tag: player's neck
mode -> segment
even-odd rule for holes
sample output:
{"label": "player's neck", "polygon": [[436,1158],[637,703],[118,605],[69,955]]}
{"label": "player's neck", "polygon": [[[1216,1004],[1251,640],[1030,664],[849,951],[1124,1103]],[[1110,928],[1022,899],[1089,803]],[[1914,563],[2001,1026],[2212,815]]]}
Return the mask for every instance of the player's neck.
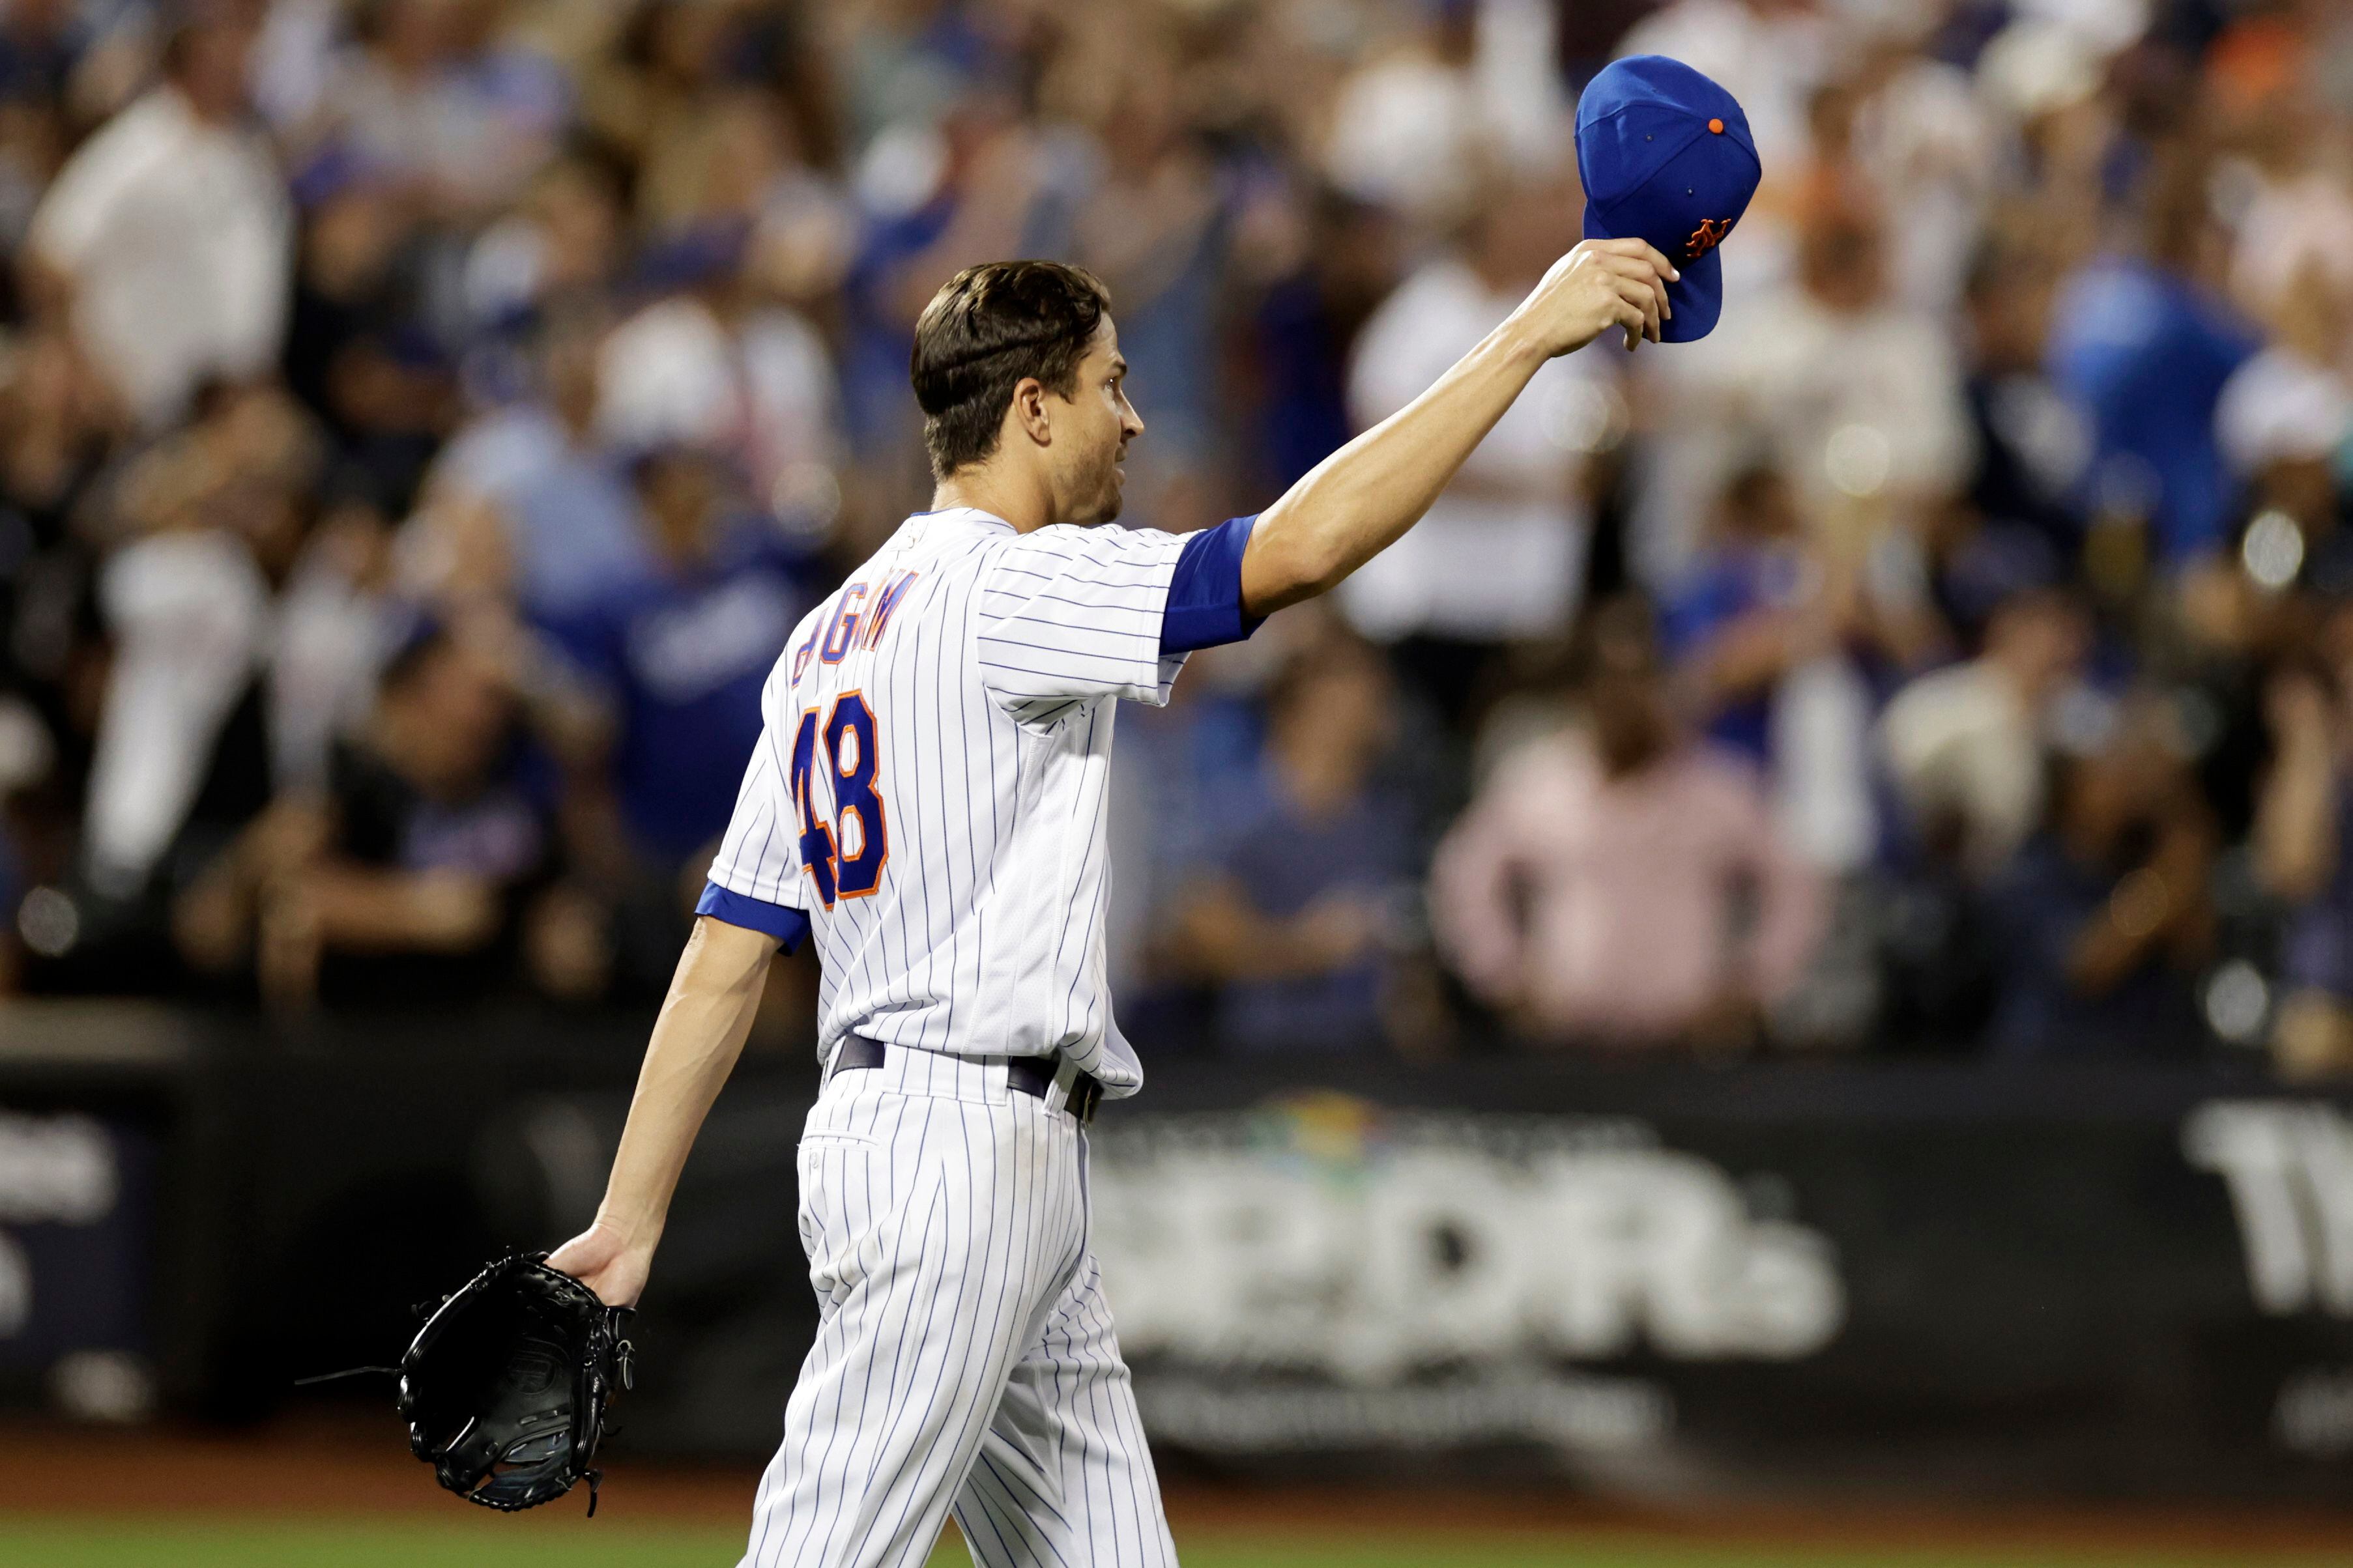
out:
{"label": "player's neck", "polygon": [[933,510],[968,508],[987,512],[1010,524],[1018,532],[1026,533],[1060,521],[1055,514],[1050,488],[1037,476],[1014,471],[1009,466],[991,462],[967,466],[936,483],[932,504]]}

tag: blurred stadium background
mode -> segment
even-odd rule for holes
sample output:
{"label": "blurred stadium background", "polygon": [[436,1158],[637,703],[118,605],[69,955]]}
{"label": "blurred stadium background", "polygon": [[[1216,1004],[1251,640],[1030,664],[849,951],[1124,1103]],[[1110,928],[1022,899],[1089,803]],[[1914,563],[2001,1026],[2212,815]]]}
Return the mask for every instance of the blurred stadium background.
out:
{"label": "blurred stadium background", "polygon": [[1114,978],[1154,1084],[1098,1128],[1099,1238],[1187,1560],[1203,1564],[2322,1563],[2353,1543],[2353,4],[2300,0],[9,0],[0,5],[0,1560],[40,1563],[728,1563],[811,1320],[792,1215],[794,1132],[813,1086],[808,961],[781,966],[752,1051],[697,1153],[644,1315],[645,1366],[598,1519],[473,1517],[406,1458],[380,1385],[290,1386],[398,1349],[423,1300],[506,1244],[551,1245],[593,1206],[647,1027],[757,726],[756,687],[794,620],[928,494],[904,366],[915,309],[959,265],[1023,253],[1082,261],[1110,283],[1142,414],[1128,521],[1186,531],[1250,509],[1435,378],[1579,233],[1569,118],[1580,84],[1616,54],[1669,53],[1723,80],[1746,107],[1767,180],[1726,250],[1725,322],[1699,345],[1577,353],[1548,370],[1414,535],[1337,595],[1198,660],[1172,709],[1125,715],[1116,775]]}

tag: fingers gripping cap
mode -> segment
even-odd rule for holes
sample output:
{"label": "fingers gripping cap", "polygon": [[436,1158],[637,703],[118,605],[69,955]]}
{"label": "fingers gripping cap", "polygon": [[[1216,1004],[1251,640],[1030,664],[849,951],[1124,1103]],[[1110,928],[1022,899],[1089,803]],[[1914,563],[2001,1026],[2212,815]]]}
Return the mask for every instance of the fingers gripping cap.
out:
{"label": "fingers gripping cap", "polygon": [[1579,172],[1586,195],[1583,230],[1587,238],[1641,238],[1658,248],[1683,274],[1667,290],[1674,316],[1662,324],[1663,342],[1690,342],[1707,335],[1720,319],[1723,271],[1717,248],[1745,213],[1762,174],[1745,114],[1728,91],[1690,67],[1661,56],[1635,56],[1615,61],[1591,79],[1578,102],[1576,136]]}

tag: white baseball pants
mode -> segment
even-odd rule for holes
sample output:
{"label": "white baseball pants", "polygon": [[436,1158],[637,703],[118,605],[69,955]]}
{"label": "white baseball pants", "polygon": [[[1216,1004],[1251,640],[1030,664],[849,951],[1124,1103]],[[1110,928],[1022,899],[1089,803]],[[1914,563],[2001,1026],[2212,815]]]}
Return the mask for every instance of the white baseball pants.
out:
{"label": "white baseball pants", "polygon": [[921,1568],[952,1511],[981,1568],[1174,1568],[1176,1560],[1130,1385],[1089,1246],[1085,1134],[1073,1117],[1007,1085],[1004,1064],[892,1047],[880,1068],[833,1074],[808,1116],[798,1155],[800,1230],[822,1323],[786,1407],[785,1441],[759,1486],[744,1568]]}

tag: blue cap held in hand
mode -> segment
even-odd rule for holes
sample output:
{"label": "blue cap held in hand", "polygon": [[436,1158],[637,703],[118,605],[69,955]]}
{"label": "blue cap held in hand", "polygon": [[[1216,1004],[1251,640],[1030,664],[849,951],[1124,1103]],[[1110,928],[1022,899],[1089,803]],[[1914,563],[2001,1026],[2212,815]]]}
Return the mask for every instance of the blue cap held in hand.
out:
{"label": "blue cap held in hand", "polygon": [[1722,304],[1722,266],[1716,249],[1745,212],[1762,174],[1745,114],[1725,89],[1683,63],[1659,56],[1635,56],[1615,61],[1591,79],[1578,102],[1576,134],[1578,167],[1586,196],[1583,227],[1587,238],[1640,237],[1658,248],[1683,274],[1667,290],[1673,316],[1662,323],[1662,342],[1690,342],[1704,336],[1717,324]]}

